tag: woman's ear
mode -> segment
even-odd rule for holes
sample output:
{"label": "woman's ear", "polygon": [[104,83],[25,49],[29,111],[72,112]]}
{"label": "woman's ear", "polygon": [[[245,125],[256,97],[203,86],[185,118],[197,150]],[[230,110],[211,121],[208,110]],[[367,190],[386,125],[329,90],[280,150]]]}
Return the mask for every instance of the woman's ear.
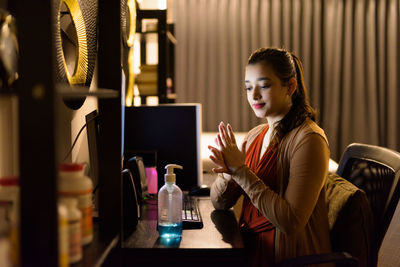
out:
{"label": "woman's ear", "polygon": [[295,78],[291,78],[288,83],[288,93],[290,97],[292,96],[295,91],[297,87],[297,80]]}

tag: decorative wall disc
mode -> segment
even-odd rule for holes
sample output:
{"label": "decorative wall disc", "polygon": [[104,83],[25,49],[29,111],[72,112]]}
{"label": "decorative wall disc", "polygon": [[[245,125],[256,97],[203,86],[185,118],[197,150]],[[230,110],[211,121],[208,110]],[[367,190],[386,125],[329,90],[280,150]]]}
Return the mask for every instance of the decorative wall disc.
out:
{"label": "decorative wall disc", "polygon": [[[54,0],[54,18],[55,24],[54,32],[57,65],[56,78],[56,82],[69,83],[72,87],[74,91],[73,85],[86,86],[88,91],[92,80],[97,52],[97,0]],[[66,105],[73,109],[77,109],[81,107],[85,98],[74,100],[65,100]]]}

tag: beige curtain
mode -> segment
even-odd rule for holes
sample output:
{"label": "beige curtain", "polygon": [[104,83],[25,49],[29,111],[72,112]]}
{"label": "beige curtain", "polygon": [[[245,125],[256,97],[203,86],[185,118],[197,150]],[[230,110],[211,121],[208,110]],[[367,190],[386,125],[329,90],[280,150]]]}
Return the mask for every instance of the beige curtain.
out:
{"label": "beige curtain", "polygon": [[385,146],[400,151],[399,132],[400,122],[397,105],[399,98],[397,91],[398,85],[400,55],[398,46],[399,32],[399,0],[380,1],[376,0],[190,0],[175,0],[175,33],[178,42],[176,46],[176,88],[178,95],[178,102],[200,102],[203,106],[203,131],[216,131],[217,124],[222,120],[231,123],[236,131],[246,131],[260,122],[256,119],[247,103],[243,81],[244,68],[248,57],[253,50],[259,47],[270,46],[283,47],[296,53],[303,61],[305,78],[311,103],[319,112],[319,123],[325,130],[331,145],[332,158],[338,160],[346,146],[352,142],[361,142]]}
{"label": "beige curtain", "polygon": [[399,29],[399,1],[394,0],[382,1],[373,0],[367,1],[339,1],[332,0],[325,1],[324,40],[324,66],[323,87],[319,92],[322,96],[322,103],[325,107],[321,123],[328,135],[333,153],[338,159],[348,143],[359,142],[384,146],[399,151],[400,147],[399,109],[397,103],[399,99],[398,89],[399,85]]}

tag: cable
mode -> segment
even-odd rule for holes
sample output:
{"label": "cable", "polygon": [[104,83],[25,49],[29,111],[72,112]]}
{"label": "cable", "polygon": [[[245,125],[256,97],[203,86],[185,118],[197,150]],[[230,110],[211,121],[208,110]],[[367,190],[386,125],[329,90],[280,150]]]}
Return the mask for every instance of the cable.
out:
{"label": "cable", "polygon": [[70,155],[80,135],[87,125],[87,124],[98,117],[99,116],[96,116],[92,118],[85,123],[79,131],[71,147],[63,160],[65,163],[65,161]]}

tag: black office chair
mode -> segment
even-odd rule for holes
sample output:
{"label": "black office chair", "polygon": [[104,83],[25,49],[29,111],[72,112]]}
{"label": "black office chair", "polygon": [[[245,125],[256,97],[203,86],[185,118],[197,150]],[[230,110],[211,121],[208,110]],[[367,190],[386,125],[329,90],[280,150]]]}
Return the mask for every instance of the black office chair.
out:
{"label": "black office chair", "polygon": [[398,202],[400,195],[399,179],[400,175],[400,153],[389,149],[377,146],[363,144],[357,143],[349,145],[343,154],[338,166],[337,174],[351,182],[359,188],[365,191],[371,207],[373,215],[374,229],[374,233],[372,239],[372,257],[371,261],[373,267],[376,265],[378,252],[384,236],[392,218]]}

